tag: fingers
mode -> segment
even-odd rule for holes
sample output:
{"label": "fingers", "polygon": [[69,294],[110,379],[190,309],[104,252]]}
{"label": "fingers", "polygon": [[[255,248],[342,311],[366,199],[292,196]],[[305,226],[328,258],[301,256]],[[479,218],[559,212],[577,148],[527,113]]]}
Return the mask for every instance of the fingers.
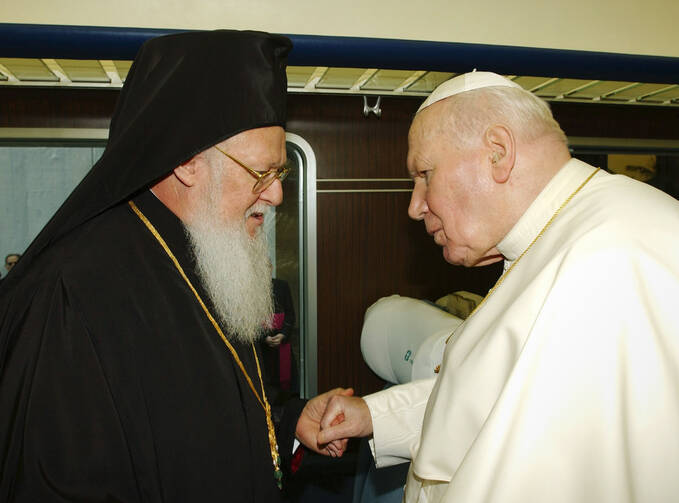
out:
{"label": "fingers", "polygon": [[334,441],[345,441],[350,437],[354,436],[353,431],[354,427],[346,421],[333,426],[323,429],[318,433],[317,442],[322,445],[325,444],[329,444]]}
{"label": "fingers", "polygon": [[343,439],[341,440],[336,440],[329,443],[325,446],[324,453],[333,457],[342,457],[342,456],[346,450],[348,443],[348,439]]}
{"label": "fingers", "polygon": [[326,401],[328,401],[334,396],[341,393],[343,389],[338,387],[330,390],[318,396],[320,397],[324,397]]}
{"label": "fingers", "polygon": [[[324,413],[321,419],[320,423],[321,429],[325,429],[330,427],[334,424],[338,424],[337,423],[338,418],[341,414],[343,422],[344,416],[344,405],[341,399],[336,395],[329,400]],[[337,390],[332,390],[333,392]]]}
{"label": "fingers", "polygon": [[330,424],[330,426],[334,426],[343,422],[345,418],[343,413],[340,413],[334,418]]}
{"label": "fingers", "polygon": [[340,457],[344,453],[337,449],[337,447],[333,444],[331,443],[327,445],[325,449],[328,454],[332,457]]}
{"label": "fingers", "polygon": [[337,394],[329,399],[324,415],[320,422],[321,431],[318,437],[318,442],[323,444],[334,440],[355,437],[362,437],[372,434],[372,420],[368,406],[362,398]]}
{"label": "fingers", "polygon": [[354,392],[353,388],[344,388],[338,387],[324,393],[323,395],[327,395],[329,397],[337,395],[348,396],[352,396]]}
{"label": "fingers", "polygon": [[339,440],[335,440],[329,443],[328,446],[332,446],[335,451],[339,453],[339,457],[343,454],[347,447],[348,443],[348,439],[343,439]]}

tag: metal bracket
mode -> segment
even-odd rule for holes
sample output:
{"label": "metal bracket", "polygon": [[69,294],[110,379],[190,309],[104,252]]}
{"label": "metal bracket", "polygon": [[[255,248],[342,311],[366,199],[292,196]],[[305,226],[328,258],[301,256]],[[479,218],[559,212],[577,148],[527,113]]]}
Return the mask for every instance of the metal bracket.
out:
{"label": "metal bracket", "polygon": [[377,100],[375,105],[371,107],[368,105],[367,96],[364,95],[363,98],[364,105],[363,110],[363,116],[368,117],[371,111],[373,113],[379,118],[381,115],[382,111],[380,107],[381,100],[381,96],[377,96]]}

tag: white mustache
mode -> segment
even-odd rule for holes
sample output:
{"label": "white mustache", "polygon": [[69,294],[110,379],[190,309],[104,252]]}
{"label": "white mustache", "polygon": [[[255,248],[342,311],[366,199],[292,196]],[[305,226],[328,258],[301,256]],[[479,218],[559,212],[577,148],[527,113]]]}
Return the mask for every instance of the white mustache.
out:
{"label": "white mustache", "polygon": [[271,207],[265,203],[258,202],[246,210],[246,215],[245,213],[246,220],[250,216],[255,213],[261,213],[265,218],[270,211]]}

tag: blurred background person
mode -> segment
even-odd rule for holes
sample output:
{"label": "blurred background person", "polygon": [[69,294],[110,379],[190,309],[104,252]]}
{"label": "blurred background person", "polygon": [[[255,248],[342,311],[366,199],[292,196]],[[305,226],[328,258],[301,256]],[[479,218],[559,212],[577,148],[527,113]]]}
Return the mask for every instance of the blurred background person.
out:
{"label": "blurred background person", "polygon": [[288,282],[282,279],[272,278],[272,286],[274,305],[274,311],[270,327],[265,330],[260,341],[264,362],[264,370],[269,397],[272,402],[277,403],[289,396],[294,391],[291,387],[293,376],[297,370],[292,358],[291,349],[291,338],[294,333],[296,319],[291,292]]}
{"label": "blurred background person", "polygon": [[[11,253],[6,256],[5,261],[5,268],[7,272],[6,274],[8,274],[21,258],[21,254],[15,253]],[[1,282],[3,278],[0,278]]]}

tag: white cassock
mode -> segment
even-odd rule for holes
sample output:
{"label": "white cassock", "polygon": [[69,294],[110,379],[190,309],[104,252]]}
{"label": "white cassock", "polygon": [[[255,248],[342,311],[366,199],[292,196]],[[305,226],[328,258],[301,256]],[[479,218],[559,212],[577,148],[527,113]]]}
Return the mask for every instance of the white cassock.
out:
{"label": "white cassock", "polygon": [[[398,386],[366,397],[374,424],[373,452],[378,467],[413,459],[404,495],[407,502],[524,503],[679,502],[679,201],[640,182],[600,171],[578,192],[482,306],[457,329],[446,347],[439,377]],[[509,263],[518,259],[560,206],[596,168],[572,159],[554,177],[498,247]]]}

